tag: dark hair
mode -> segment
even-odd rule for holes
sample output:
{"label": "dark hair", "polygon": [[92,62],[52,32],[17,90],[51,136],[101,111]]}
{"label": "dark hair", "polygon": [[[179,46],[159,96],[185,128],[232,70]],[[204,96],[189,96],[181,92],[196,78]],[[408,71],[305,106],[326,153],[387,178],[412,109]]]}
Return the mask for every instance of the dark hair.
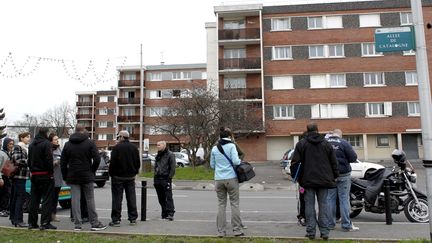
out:
{"label": "dark hair", "polygon": [[24,138],[31,135],[29,132],[25,132],[21,133],[18,135],[19,141],[20,141]]}
{"label": "dark hair", "polygon": [[47,138],[47,133],[49,132],[49,128],[45,127],[41,127],[43,128],[40,128],[38,134],[44,137],[45,138]]}
{"label": "dark hair", "polygon": [[81,133],[86,131],[85,127],[83,126],[85,125],[80,124],[76,124],[75,131],[76,132],[77,132]]}
{"label": "dark hair", "polygon": [[307,132],[318,132],[318,125],[314,122],[309,122],[311,123],[307,124]]}
{"label": "dark hair", "polygon": [[230,130],[228,130],[224,127],[220,127],[220,138],[227,138],[231,136],[231,134]]}
{"label": "dark hair", "polygon": [[53,132],[51,133],[50,133],[48,137],[49,141],[51,141],[52,142],[54,137],[58,135],[57,134]]}

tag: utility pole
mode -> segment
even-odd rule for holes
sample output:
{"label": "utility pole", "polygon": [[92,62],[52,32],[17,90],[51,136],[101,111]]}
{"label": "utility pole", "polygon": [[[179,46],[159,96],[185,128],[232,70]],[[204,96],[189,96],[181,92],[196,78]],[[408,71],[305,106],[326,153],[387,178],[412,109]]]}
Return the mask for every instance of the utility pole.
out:
{"label": "utility pole", "polygon": [[422,4],[421,0],[410,0],[414,26],[415,30],[416,48],[416,65],[418,80],[419,99],[421,119],[421,126],[423,145],[423,165],[426,171],[426,180],[429,215],[430,238],[432,241],[432,222],[431,218],[432,212],[432,138],[431,134],[432,130],[432,113],[431,95],[427,54],[423,19]]}
{"label": "utility pole", "polygon": [[143,66],[143,62],[142,43],[140,46],[140,123],[139,142],[139,146],[140,160],[141,168],[143,168],[143,121],[143,111],[144,91],[144,79],[143,74],[144,76]]}

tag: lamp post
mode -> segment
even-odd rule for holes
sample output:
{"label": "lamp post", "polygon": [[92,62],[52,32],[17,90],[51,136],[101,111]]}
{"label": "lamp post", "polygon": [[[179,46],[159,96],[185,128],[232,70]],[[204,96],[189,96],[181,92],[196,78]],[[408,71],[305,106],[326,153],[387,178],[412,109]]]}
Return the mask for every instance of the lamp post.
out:
{"label": "lamp post", "polygon": [[415,30],[416,50],[416,66],[418,78],[419,101],[420,105],[421,122],[421,126],[423,145],[423,165],[426,171],[426,180],[429,215],[430,238],[432,241],[432,222],[431,218],[432,210],[432,138],[431,134],[432,130],[432,113],[431,94],[429,76],[429,71],[426,46],[422,8],[422,4],[421,0],[410,0],[414,26]]}

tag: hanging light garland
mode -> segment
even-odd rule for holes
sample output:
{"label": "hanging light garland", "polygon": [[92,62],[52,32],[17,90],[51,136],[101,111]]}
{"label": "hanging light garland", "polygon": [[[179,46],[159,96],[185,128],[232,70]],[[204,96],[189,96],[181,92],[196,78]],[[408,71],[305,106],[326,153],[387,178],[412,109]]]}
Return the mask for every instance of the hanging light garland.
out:
{"label": "hanging light garland", "polygon": [[[18,69],[16,65],[11,52],[8,55],[0,65],[0,76],[6,78],[12,79],[20,77],[25,77],[29,76],[35,72],[39,67],[42,62],[46,62],[57,63],[61,64],[66,75],[70,78],[79,81],[83,85],[87,87],[91,87],[100,83],[104,83],[112,81],[118,79],[118,73],[116,72],[110,77],[106,77],[111,65],[111,58],[107,59],[103,72],[99,76],[96,70],[94,61],[90,60],[85,72],[80,75],[77,70],[76,64],[74,60],[61,59],[44,57],[28,56],[25,61],[23,65]],[[25,69],[29,64],[31,62],[35,63],[33,67],[28,71],[24,72]],[[123,58],[121,66],[125,65],[127,59],[126,55],[121,58]],[[11,72],[9,73],[4,72],[7,66],[11,66]],[[91,71],[93,78],[88,77]],[[89,84],[88,80],[95,80]]]}

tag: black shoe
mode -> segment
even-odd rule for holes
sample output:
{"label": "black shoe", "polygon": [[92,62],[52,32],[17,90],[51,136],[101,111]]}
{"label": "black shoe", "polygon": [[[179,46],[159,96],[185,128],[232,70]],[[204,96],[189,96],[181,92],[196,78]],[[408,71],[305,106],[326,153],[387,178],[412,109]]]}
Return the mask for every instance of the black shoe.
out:
{"label": "black shoe", "polygon": [[315,239],[315,235],[311,235],[307,234],[304,236],[311,240]]}
{"label": "black shoe", "polygon": [[120,221],[111,221],[109,224],[110,227],[120,227]]}
{"label": "black shoe", "polygon": [[49,223],[50,224],[42,225],[40,226],[40,230],[56,230],[57,228],[57,227]]}
{"label": "black shoe", "polygon": [[34,229],[39,229],[39,225],[35,224],[37,225],[31,225],[31,223],[28,227],[28,229],[31,229],[29,230]]}
{"label": "black shoe", "polygon": [[16,224],[15,223],[15,227],[25,228],[29,227],[29,225],[23,222],[21,222]]}
{"label": "black shoe", "polygon": [[9,217],[10,215],[8,211],[4,210],[0,212],[0,217]]}
{"label": "black shoe", "polygon": [[166,220],[171,221],[175,220],[174,219],[173,215],[168,215],[166,218]]}
{"label": "black shoe", "polygon": [[321,237],[321,238],[326,241],[327,239],[328,241],[329,237],[328,235],[323,236],[322,234]]}
{"label": "black shoe", "polygon": [[91,231],[99,231],[104,230],[108,227],[100,222],[99,223],[91,227]]}
{"label": "black shoe", "polygon": [[137,223],[137,221],[135,220],[130,220],[130,225],[136,225]]}

